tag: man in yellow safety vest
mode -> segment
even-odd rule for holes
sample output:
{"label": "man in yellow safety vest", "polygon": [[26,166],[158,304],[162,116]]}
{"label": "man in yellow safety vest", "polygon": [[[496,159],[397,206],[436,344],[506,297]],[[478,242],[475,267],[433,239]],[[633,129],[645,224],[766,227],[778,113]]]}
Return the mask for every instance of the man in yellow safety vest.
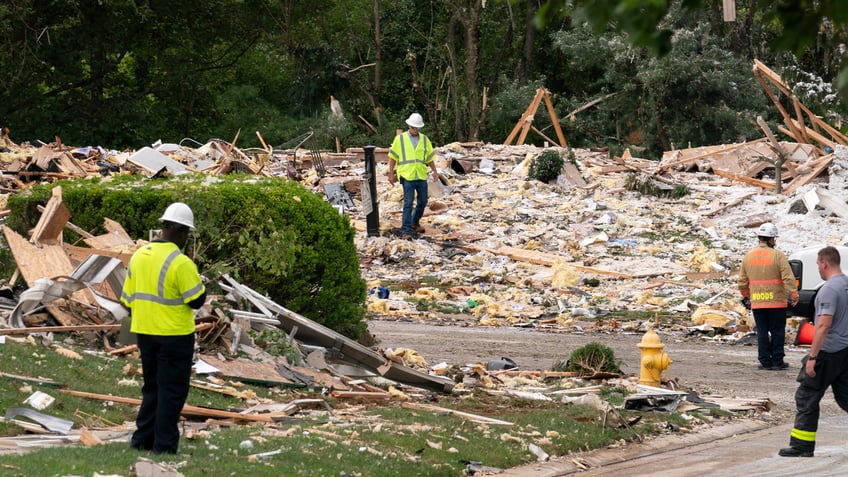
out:
{"label": "man in yellow safety vest", "polygon": [[[389,152],[389,162],[388,181],[393,185],[399,179],[403,188],[403,200],[401,238],[408,239],[412,238],[414,234],[423,233],[424,229],[420,222],[428,201],[427,169],[432,170],[434,181],[439,181],[439,177],[435,162],[435,152],[431,141],[419,130],[424,127],[423,117],[419,113],[412,113],[406,121],[409,130],[396,136]],[[413,201],[415,205],[413,210]]]}
{"label": "man in yellow safety vest", "polygon": [[136,334],[143,370],[142,399],[130,445],[134,449],[150,451],[156,454],[175,454],[178,448],[179,438],[178,420],[188,395],[195,339],[194,309],[200,308],[205,302],[206,290],[194,262],[181,252],[194,225],[193,211],[185,204],[177,201],[168,207],[160,219],[162,223],[162,236],[137,250],[131,258],[122,292],[121,301],[131,312],[131,332]]}

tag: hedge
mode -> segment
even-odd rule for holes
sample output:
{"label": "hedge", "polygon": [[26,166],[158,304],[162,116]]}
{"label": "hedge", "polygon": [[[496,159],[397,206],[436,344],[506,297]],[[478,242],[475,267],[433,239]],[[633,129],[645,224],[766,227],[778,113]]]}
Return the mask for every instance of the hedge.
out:
{"label": "hedge", "polygon": [[[193,256],[202,274],[209,279],[210,291],[217,292],[217,277],[226,272],[242,283],[266,295],[279,304],[354,339],[366,335],[365,312],[366,285],[360,274],[357,252],[353,241],[355,230],[344,216],[322,198],[296,182],[280,178],[264,178],[239,174],[226,176],[184,175],[167,179],[144,179],[137,176],[126,176],[62,181],[34,186],[9,198],[8,205],[11,212],[5,224],[21,234],[35,226],[40,216],[37,206],[47,204],[54,186],[61,186],[63,199],[72,215],[71,222],[94,235],[103,234],[103,218],[109,218],[120,223],[132,238],[147,240],[150,230],[160,228],[159,218],[167,205],[178,200],[187,203],[195,214],[196,231],[185,251]],[[81,237],[66,229],[64,241],[73,243]]]}

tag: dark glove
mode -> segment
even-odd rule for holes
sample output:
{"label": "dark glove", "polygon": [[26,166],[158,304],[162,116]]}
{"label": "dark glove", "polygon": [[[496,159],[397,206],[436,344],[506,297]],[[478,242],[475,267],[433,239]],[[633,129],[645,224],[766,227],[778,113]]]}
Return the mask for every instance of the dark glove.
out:
{"label": "dark glove", "polygon": [[743,297],[741,300],[742,305],[747,309],[750,310],[751,308],[751,302],[749,297]]}

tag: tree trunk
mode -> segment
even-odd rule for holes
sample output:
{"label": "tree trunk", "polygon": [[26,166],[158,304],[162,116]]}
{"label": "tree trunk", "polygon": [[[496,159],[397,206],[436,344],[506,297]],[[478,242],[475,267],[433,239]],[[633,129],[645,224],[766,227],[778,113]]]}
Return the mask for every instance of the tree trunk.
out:
{"label": "tree trunk", "polygon": [[380,24],[380,17],[379,10],[380,4],[379,0],[373,0],[374,35],[375,55],[374,80],[374,89],[372,103],[377,123],[378,130],[382,130],[382,113],[381,100],[382,84],[381,71],[382,67],[381,54],[381,48],[382,42]]}
{"label": "tree trunk", "polygon": [[535,55],[536,26],[534,22],[538,8],[538,0],[527,0],[526,4],[524,28],[524,36],[522,50],[522,55],[517,78],[522,85],[529,80],[535,68],[533,59]]}

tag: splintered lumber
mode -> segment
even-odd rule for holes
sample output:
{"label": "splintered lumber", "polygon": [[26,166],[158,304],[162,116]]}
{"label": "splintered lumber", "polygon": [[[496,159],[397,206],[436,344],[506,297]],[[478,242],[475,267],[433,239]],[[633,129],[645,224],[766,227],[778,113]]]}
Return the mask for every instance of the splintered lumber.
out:
{"label": "splintered lumber", "polygon": [[713,173],[719,176],[735,180],[763,188],[769,190],[775,190],[777,185],[773,182],[764,181],[745,176],[743,176],[718,169],[713,169]]}
{"label": "splintered lumber", "polygon": [[270,363],[261,363],[243,360],[222,360],[212,355],[202,355],[202,359],[210,365],[218,369],[222,375],[232,378],[236,378],[242,381],[266,384],[293,384],[293,381],[281,376],[274,365]]}
{"label": "splintered lumber", "polygon": [[[558,118],[550,98],[550,91],[545,88],[538,88],[534,97],[521,117],[503,144],[510,145],[517,134],[519,136],[515,144],[523,144],[529,131],[532,127],[532,123],[535,115],[542,100],[545,100],[546,106],[559,141],[558,146],[563,147],[568,147],[560,126]],[[536,132],[541,133],[538,129],[533,128]],[[556,142],[546,137],[550,142]]]}
{"label": "splintered lumber", "polygon": [[[271,423],[273,420],[271,416],[266,414],[252,415],[221,410],[184,405],[180,415],[240,420]],[[78,391],[66,389],[57,390],[68,395],[90,399],[109,401],[133,405],[141,405],[141,400],[139,399]]]}
{"label": "splintered lumber", "polygon": [[58,244],[62,244],[62,232],[71,215],[69,211],[63,202],[61,186],[52,188],[52,195],[47,204],[32,234],[31,241],[35,245],[40,247],[41,243]]}
{"label": "splintered lumber", "polygon": [[26,382],[48,386],[55,387],[59,387],[64,386],[64,384],[47,378],[37,377],[32,377],[8,373],[0,371],[0,377],[2,377],[16,381]]}
{"label": "splintered lumber", "polygon": [[451,414],[466,420],[473,422],[484,424],[501,425],[512,426],[513,423],[483,416],[464,412],[438,406],[421,403],[411,402],[402,402],[402,407],[410,409],[414,409],[428,411],[439,414]]}
{"label": "splintered lumber", "polygon": [[97,249],[114,249],[119,247],[130,248],[135,248],[136,243],[128,234],[122,226],[117,222],[108,218],[104,218],[104,228],[107,232],[106,234],[84,238],[85,243],[91,247]]}
{"label": "splintered lumber", "polygon": [[803,170],[799,170],[795,179],[784,188],[784,194],[789,195],[791,194],[800,187],[806,184],[811,180],[816,177],[828,167],[833,160],[834,156],[833,154],[829,154],[807,165],[810,166]]}
{"label": "splintered lumber", "polygon": [[42,333],[55,332],[53,333],[63,332],[86,331],[115,331],[120,330],[121,324],[102,324],[100,325],[87,325],[65,326],[32,327],[22,328],[12,328],[0,329],[0,335]]}
{"label": "splintered lumber", "polygon": [[471,249],[477,252],[484,250],[497,255],[506,256],[513,260],[526,262],[540,265],[553,266],[560,262],[566,263],[577,270],[628,279],[633,278],[632,275],[574,264],[569,262],[559,255],[501,245],[497,248],[478,247],[471,245],[465,245],[459,248],[467,249]]}
{"label": "splintered lumber", "polygon": [[338,398],[357,398],[377,400],[389,399],[392,396],[388,393],[384,392],[362,391],[332,391],[331,396]]}
{"label": "splintered lumber", "polygon": [[3,227],[4,234],[20,271],[28,287],[32,287],[37,279],[48,277],[68,276],[73,272],[74,268],[64,251],[61,245],[43,245],[41,250],[8,227]]}

